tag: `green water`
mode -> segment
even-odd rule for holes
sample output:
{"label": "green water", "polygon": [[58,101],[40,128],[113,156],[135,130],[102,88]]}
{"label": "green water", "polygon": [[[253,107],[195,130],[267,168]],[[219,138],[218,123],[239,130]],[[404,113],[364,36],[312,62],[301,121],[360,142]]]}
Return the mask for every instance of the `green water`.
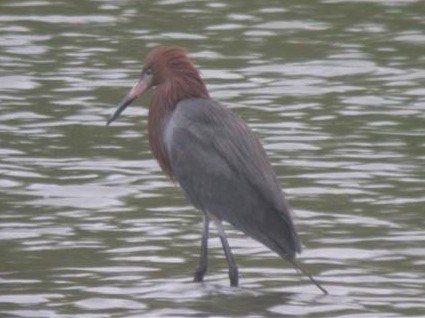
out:
{"label": "green water", "polygon": [[[425,7],[421,0],[361,1],[328,0],[316,1],[81,1],[1,1],[0,8],[0,317],[96,317],[277,317],[281,315],[299,317],[423,317],[425,313],[425,231],[424,226],[425,150]],[[228,226],[227,230],[240,272],[240,288],[230,288],[219,239],[212,235],[208,273],[204,284],[191,283],[198,256],[202,215],[188,204],[179,190],[165,178],[148,150],[146,130],[147,97],[136,102],[111,127],[105,127],[106,119],[138,77],[144,53],[159,44],[176,44],[188,48],[213,97],[240,114],[261,138],[292,206],[304,249],[299,259],[329,291],[331,296],[323,296],[284,261],[263,246]]]}

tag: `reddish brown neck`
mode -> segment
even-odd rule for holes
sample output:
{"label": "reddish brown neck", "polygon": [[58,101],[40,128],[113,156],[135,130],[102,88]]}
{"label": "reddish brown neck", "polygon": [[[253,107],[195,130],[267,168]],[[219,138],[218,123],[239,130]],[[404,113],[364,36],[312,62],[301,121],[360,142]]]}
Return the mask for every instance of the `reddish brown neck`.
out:
{"label": "reddish brown neck", "polygon": [[171,77],[163,83],[157,86],[154,92],[149,106],[148,125],[149,144],[152,152],[164,173],[171,179],[173,179],[173,173],[171,163],[164,144],[164,130],[168,120],[172,114],[178,102],[184,99],[191,98],[210,98],[205,85],[197,72],[194,68],[192,72],[187,74],[187,76]]}

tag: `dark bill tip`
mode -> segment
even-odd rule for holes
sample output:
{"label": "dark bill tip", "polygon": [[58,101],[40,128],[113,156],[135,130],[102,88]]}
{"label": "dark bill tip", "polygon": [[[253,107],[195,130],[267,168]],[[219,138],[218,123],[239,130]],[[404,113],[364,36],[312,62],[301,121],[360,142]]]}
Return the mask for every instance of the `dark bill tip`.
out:
{"label": "dark bill tip", "polygon": [[106,124],[106,126],[107,126],[120,116],[120,115],[133,100],[137,98],[135,97],[126,96],[121,102],[118,106],[117,110],[111,115]]}

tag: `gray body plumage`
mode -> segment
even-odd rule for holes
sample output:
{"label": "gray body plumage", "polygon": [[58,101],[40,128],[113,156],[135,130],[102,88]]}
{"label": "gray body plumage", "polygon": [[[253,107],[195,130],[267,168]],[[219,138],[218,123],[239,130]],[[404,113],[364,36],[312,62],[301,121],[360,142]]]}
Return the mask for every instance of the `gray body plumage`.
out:
{"label": "gray body plumage", "polygon": [[214,218],[226,221],[249,236],[259,241],[283,257],[292,260],[296,253],[301,251],[300,243],[292,220],[290,211],[286,203],[279,183],[261,144],[241,118],[217,102],[210,99],[194,98],[180,101],[171,115],[165,122],[164,131],[164,143],[172,165],[172,171],[176,180],[184,191],[189,200],[198,208]]}

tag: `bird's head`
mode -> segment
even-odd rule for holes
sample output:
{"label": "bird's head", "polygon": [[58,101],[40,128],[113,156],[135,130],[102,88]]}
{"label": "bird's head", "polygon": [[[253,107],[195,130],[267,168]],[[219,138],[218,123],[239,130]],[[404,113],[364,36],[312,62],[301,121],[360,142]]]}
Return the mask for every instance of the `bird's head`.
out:
{"label": "bird's head", "polygon": [[145,59],[139,80],[133,87],[124,99],[122,100],[114,114],[108,119],[107,126],[118,117],[130,103],[152,88],[157,88],[157,95],[163,95],[163,100],[167,100],[170,103],[175,103],[184,98],[197,97],[208,97],[208,93],[198,71],[189,58],[185,49],[178,47],[161,46],[154,49],[149,53]]}

